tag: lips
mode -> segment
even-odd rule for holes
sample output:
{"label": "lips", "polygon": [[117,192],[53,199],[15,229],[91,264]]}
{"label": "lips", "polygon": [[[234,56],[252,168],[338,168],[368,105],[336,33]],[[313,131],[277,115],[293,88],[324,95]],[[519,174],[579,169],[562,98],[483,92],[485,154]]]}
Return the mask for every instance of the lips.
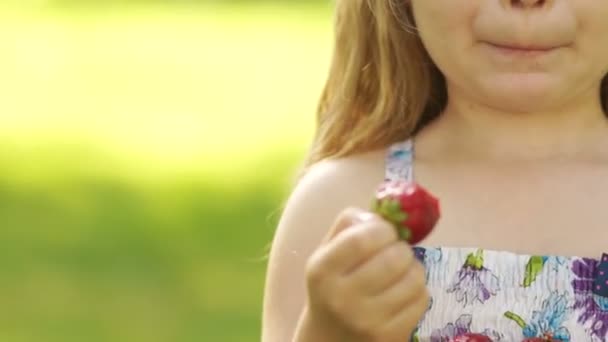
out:
{"label": "lips", "polygon": [[480,6],[478,12],[473,18],[472,31],[474,42],[484,46],[491,51],[517,56],[542,55],[554,54],[555,50],[564,50],[575,46],[579,24],[575,13],[567,1],[551,1],[551,5],[541,11],[505,10],[505,6],[499,6],[497,1],[489,1]]}
{"label": "lips", "polygon": [[507,42],[502,42],[498,43],[492,42],[485,42],[483,43],[492,56],[499,58],[499,60],[512,62],[516,60],[533,60],[535,63],[550,57],[556,56],[558,52],[562,50],[563,47],[567,47],[567,45],[555,44],[527,44]]}
{"label": "lips", "polygon": [[526,52],[548,52],[564,46],[563,44],[548,45],[546,44],[531,44],[509,43],[500,43],[488,42],[487,44],[491,45],[492,47],[497,48],[503,50],[508,50]]}

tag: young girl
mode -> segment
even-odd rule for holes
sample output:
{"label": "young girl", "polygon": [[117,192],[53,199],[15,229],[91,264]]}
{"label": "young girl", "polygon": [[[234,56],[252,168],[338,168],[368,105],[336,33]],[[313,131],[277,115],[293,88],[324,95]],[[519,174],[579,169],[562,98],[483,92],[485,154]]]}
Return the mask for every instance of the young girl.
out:
{"label": "young girl", "polygon": [[[608,340],[608,255],[608,206],[608,0],[337,0],[336,39],[333,63],[319,110],[319,125],[305,173],[288,202],[276,234],[269,263],[265,296],[263,342],[400,341],[446,341],[462,333],[480,333],[495,341],[517,341],[537,337],[576,342]],[[416,180],[442,201],[442,219],[423,247],[412,248],[400,240],[389,224],[368,211],[375,188],[386,178]]]}

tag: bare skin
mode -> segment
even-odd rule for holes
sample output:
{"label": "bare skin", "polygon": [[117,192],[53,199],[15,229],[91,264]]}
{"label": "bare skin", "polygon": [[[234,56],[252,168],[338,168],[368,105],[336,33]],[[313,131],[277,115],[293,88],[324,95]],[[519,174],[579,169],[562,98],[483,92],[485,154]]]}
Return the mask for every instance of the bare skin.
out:
{"label": "bare skin", "polygon": [[[598,258],[606,249],[608,212],[605,208],[608,198],[608,147],[608,134],[584,150],[589,152],[572,157],[540,156],[536,159],[501,161],[480,160],[475,152],[442,157],[440,153],[450,153],[449,149],[441,151],[442,146],[435,146],[433,134],[442,134],[431,127],[422,133],[416,144],[415,174],[418,181],[441,199],[442,217],[435,230],[423,244],[427,246],[472,247],[534,255],[580,256]],[[307,258],[320,243],[327,230],[319,227],[331,227],[333,220],[346,207],[368,208],[373,191],[383,178],[385,150],[328,162],[316,167],[296,191],[292,200],[307,207],[305,211],[294,210],[290,205],[281,226],[292,226],[291,234],[278,234],[277,238],[282,248],[274,249],[270,269],[289,269],[278,282],[270,280],[268,291],[274,291],[275,301],[266,301],[266,312],[271,315],[275,309],[292,316],[293,320],[270,321],[267,332],[274,331],[279,336],[287,336],[296,329],[301,310],[306,306],[306,275],[302,270],[306,268]],[[511,153],[527,147],[513,142]],[[268,335],[264,341],[280,341]]]}
{"label": "bare skin", "polygon": [[[608,2],[586,0],[461,0],[413,0],[412,4],[421,36],[430,55],[446,76],[449,96],[448,106],[439,118],[415,137],[415,178],[441,200],[442,217],[436,229],[423,244],[427,246],[472,247],[526,254],[598,257],[607,250],[608,194],[608,123],[598,100],[599,81],[608,73],[608,22]],[[370,281],[351,278],[339,285],[334,281],[339,273],[323,253],[345,251],[350,244],[327,244],[323,241],[330,231],[333,239],[361,238],[372,231],[381,236],[383,223],[376,221],[368,232],[356,223],[337,229],[336,219],[349,207],[368,208],[374,191],[384,175],[385,150],[316,164],[293,192],[278,228],[270,258],[265,296],[263,342],[308,341],[390,341],[398,333],[405,339],[411,331],[411,322],[420,319],[420,302],[409,300],[398,312],[411,312],[402,330],[388,331],[382,323],[357,330],[356,322],[362,318],[350,314],[366,302],[367,294],[357,289]],[[491,44],[552,47],[551,54],[538,56],[511,50],[498,49]],[[348,304],[345,311],[336,312],[328,299],[338,295]],[[367,259],[353,252],[351,258],[364,266],[385,250],[383,246]],[[364,311],[370,319],[387,310],[387,304]],[[417,267],[415,262],[392,269],[411,271]],[[425,297],[425,289],[419,289],[419,297]],[[450,32],[448,45],[445,32]]]}

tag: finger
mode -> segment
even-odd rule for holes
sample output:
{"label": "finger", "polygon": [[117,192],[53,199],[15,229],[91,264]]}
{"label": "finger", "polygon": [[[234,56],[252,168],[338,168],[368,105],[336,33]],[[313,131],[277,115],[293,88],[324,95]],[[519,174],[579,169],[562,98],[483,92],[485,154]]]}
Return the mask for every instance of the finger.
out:
{"label": "finger", "polygon": [[411,267],[415,259],[411,246],[401,241],[396,241],[386,247],[373,256],[366,262],[356,269],[349,275],[355,285],[364,293],[371,295],[375,295],[380,293],[391,287],[402,279]]}
{"label": "finger", "polygon": [[424,268],[418,261],[413,261],[411,266],[405,274],[392,286],[376,296],[371,298],[378,306],[383,308],[386,315],[386,319],[389,319],[409,306],[413,305],[421,298],[425,298],[427,294],[425,273]]}
{"label": "finger", "polygon": [[322,257],[329,267],[344,275],[346,275],[365,262],[371,257],[387,246],[398,241],[398,235],[393,226],[381,220],[379,221],[372,221],[356,224],[343,231],[327,244],[321,248]]}
{"label": "finger", "polygon": [[363,210],[358,208],[347,208],[340,213],[336,219],[333,225],[324,238],[322,244],[326,244],[338,235],[343,231],[352,226],[358,223],[368,222],[376,220],[382,220],[378,216],[368,211]]}
{"label": "finger", "polygon": [[412,333],[423,318],[429,306],[429,296],[425,291],[424,294],[418,296],[412,301],[405,306],[391,318],[387,320],[385,325],[380,329],[384,332],[380,334],[387,337],[387,341],[398,341],[403,339],[404,334]]}

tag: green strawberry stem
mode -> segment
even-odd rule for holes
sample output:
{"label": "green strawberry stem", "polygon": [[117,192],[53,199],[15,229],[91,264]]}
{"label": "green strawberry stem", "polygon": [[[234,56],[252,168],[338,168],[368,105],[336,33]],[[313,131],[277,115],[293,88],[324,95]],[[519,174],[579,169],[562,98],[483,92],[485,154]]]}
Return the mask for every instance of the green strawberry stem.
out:
{"label": "green strawberry stem", "polygon": [[376,201],[373,206],[373,210],[384,218],[392,223],[397,227],[399,227],[408,219],[408,215],[406,212],[402,211],[400,202],[397,200],[391,199],[389,200],[384,200]]}
{"label": "green strawberry stem", "polygon": [[508,311],[509,312],[505,312],[504,316],[509,319],[513,320],[515,322],[523,329],[527,326],[526,322],[523,319],[523,318],[516,314],[512,312]]}
{"label": "green strawberry stem", "polygon": [[399,228],[398,231],[400,238],[406,241],[410,241],[412,237],[412,232],[409,228],[404,226],[404,227]]}

